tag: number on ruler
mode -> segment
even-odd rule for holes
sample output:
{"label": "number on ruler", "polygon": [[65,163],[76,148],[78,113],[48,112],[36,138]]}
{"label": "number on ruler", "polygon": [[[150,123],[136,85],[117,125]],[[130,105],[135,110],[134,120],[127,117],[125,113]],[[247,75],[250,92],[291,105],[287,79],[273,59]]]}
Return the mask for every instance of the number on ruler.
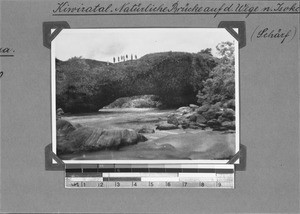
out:
{"label": "number on ruler", "polygon": [[115,186],[118,187],[120,187],[120,182],[115,182]]}
{"label": "number on ruler", "polygon": [[221,187],[221,182],[216,182],[216,186],[219,187]]}
{"label": "number on ruler", "polygon": [[170,187],[171,186],[171,182],[166,182],[166,186]]}
{"label": "number on ruler", "polygon": [[4,72],[2,70],[0,73],[0,78],[3,76]]}
{"label": "number on ruler", "polygon": [[104,187],[104,183],[103,182],[99,182],[101,183],[98,183],[98,187]]}
{"label": "number on ruler", "polygon": [[77,186],[75,187],[79,187],[79,183],[77,182],[73,183],[71,183],[71,186],[73,187]]}
{"label": "number on ruler", "polygon": [[133,182],[132,185],[136,187],[137,186],[137,182]]}
{"label": "number on ruler", "polygon": [[154,183],[153,182],[149,182],[149,186],[153,187],[154,185]]}
{"label": "number on ruler", "polygon": [[186,187],[187,186],[187,182],[183,182],[183,187]]}
{"label": "number on ruler", "polygon": [[199,186],[200,185],[202,187],[204,187],[204,182],[200,182]]}
{"label": "number on ruler", "polygon": [[85,182],[81,182],[81,187],[85,187],[86,185],[86,183]]}

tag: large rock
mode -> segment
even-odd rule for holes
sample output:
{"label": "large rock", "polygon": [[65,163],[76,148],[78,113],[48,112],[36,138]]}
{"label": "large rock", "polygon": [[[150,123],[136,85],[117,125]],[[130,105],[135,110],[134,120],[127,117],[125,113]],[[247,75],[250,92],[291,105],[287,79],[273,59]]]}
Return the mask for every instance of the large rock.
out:
{"label": "large rock", "polygon": [[[118,98],[123,97],[130,97],[143,94],[153,94],[159,96],[163,107],[170,108],[187,105],[191,103],[196,103],[198,90],[195,90],[198,86],[199,81],[204,81],[209,73],[219,64],[219,60],[212,56],[203,53],[169,52],[164,52],[148,54],[136,60],[114,63],[110,63],[93,60],[76,58],[58,63],[56,68],[59,81],[57,81],[57,106],[61,107],[66,112],[75,113],[94,112],[105,106],[113,102]],[[86,81],[81,81],[81,87],[68,88],[68,83],[82,78]],[[69,95],[71,91],[73,95],[71,100]],[[82,91],[86,92],[83,100]],[[68,72],[75,70],[79,72]]]}
{"label": "large rock", "polygon": [[155,130],[149,127],[145,126],[137,130],[138,133],[155,133]]}
{"label": "large rock", "polygon": [[201,124],[205,123],[208,121],[201,115],[197,115],[196,117],[196,121],[194,122]]}
{"label": "large rock", "polygon": [[226,121],[232,121],[230,119],[220,116],[219,115],[218,120],[221,124],[222,123]]}
{"label": "large rock", "polygon": [[208,126],[206,125],[201,123],[191,122],[189,124],[189,128],[196,129],[204,129]]}
{"label": "large rock", "polygon": [[233,121],[226,121],[221,124],[222,126],[223,127],[224,127],[231,130],[235,130],[235,122]]}
{"label": "large rock", "polygon": [[230,99],[232,100],[227,101],[224,105],[225,108],[229,108],[235,110],[235,99]]}
{"label": "large rock", "polygon": [[203,116],[208,120],[217,119],[222,113],[221,105],[222,104],[218,103],[217,104],[210,106],[209,110],[205,112],[202,113]]}
{"label": "large rock", "polygon": [[60,119],[56,121],[56,124],[57,136],[64,136],[68,134],[76,129],[76,127],[74,126],[69,122],[65,120]]}
{"label": "large rock", "polygon": [[[147,138],[133,130],[128,129],[118,130],[108,130],[92,127],[84,127],[76,128],[66,121],[59,121],[57,126],[58,130],[57,131],[61,133],[57,138],[57,151],[58,155],[62,154],[78,152],[90,151],[94,151],[106,149],[118,149],[123,146],[135,144],[139,142],[143,142],[147,140]],[[61,131],[64,130],[64,132]]]}
{"label": "large rock", "polygon": [[194,110],[200,107],[194,104],[191,104],[188,106]]}
{"label": "large rock", "polygon": [[208,126],[214,128],[221,126],[221,124],[218,120],[214,119],[210,120],[207,122],[207,124]]}
{"label": "large rock", "polygon": [[161,130],[167,130],[178,129],[178,126],[177,126],[173,124],[165,123],[160,123],[162,124],[158,124],[156,129]]}
{"label": "large rock", "polygon": [[201,114],[205,117],[206,120],[210,120],[215,119],[218,117],[217,111],[213,110],[211,110],[211,109]]}
{"label": "large rock", "polygon": [[174,115],[176,114],[171,114],[173,115],[168,116],[167,121],[167,123],[176,125],[177,127],[179,124],[179,122],[176,116]]}
{"label": "large rock", "polygon": [[210,106],[209,104],[204,104],[206,105],[203,105],[196,110],[199,114],[200,114],[209,110]]}
{"label": "large rock", "polygon": [[180,113],[182,115],[187,114],[193,112],[193,109],[190,107],[181,107],[177,109],[176,112]]}
{"label": "large rock", "polygon": [[234,120],[235,118],[235,111],[231,109],[228,108],[224,110],[222,114],[222,117],[227,118],[231,120]]}
{"label": "large rock", "polygon": [[108,105],[102,108],[105,108],[103,109],[120,108],[156,108],[160,106],[161,104],[159,100],[159,97],[155,95],[141,95],[137,96],[127,97],[122,97],[115,100],[115,101]]}
{"label": "large rock", "polygon": [[190,120],[192,122],[196,122],[197,118],[199,115],[199,114],[195,112],[196,113],[190,113],[189,116],[188,114],[186,118]]}
{"label": "large rock", "polygon": [[61,109],[63,108],[58,108],[56,112],[57,117],[61,117],[64,113],[65,112]]}

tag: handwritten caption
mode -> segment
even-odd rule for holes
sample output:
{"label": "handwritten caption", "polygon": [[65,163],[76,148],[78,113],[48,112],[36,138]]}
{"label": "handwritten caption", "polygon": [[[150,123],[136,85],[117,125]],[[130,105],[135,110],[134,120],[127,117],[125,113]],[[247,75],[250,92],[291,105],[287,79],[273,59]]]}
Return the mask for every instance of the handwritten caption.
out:
{"label": "handwritten caption", "polygon": [[268,27],[262,26],[257,26],[253,32],[251,36],[251,41],[266,39],[271,40],[277,41],[281,44],[286,43],[290,41],[295,37],[297,29],[296,27],[290,28]]}
{"label": "handwritten caption", "polygon": [[[0,56],[1,58],[5,57],[5,58],[9,57],[13,57],[14,55],[15,50],[9,47],[0,47]],[[4,73],[4,71],[0,71],[0,79],[3,77]]]}
{"label": "handwritten caption", "polygon": [[151,14],[155,15],[164,14],[211,14],[214,18],[223,14],[245,14],[246,18],[253,14],[264,14],[271,13],[275,14],[284,13],[288,13],[295,14],[300,13],[300,8],[299,3],[291,2],[272,2],[263,5],[256,3],[217,3],[217,6],[211,6],[203,5],[206,3],[185,3],[177,1],[176,2],[160,3],[154,2],[148,3],[140,2],[136,3],[132,2],[118,3],[112,3],[106,2],[90,5],[83,3],[80,4],[67,1],[63,1],[58,3],[52,11],[54,16],[83,15],[134,15]]}
{"label": "handwritten caption", "polygon": [[15,50],[9,47],[0,47],[0,56],[12,56],[15,51]]}

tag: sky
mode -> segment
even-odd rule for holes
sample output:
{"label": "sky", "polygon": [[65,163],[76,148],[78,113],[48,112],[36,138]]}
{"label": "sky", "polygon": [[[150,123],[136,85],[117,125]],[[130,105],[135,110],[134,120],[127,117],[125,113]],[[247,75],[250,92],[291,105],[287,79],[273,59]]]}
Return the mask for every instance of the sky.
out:
{"label": "sky", "polygon": [[223,41],[233,41],[234,39],[225,29],[219,28],[119,28],[113,29],[63,29],[54,40],[55,53],[55,57],[64,61],[74,56],[102,61],[114,62],[113,61],[114,56],[117,60],[117,56],[126,55],[131,56],[131,54],[135,55],[139,58],[149,53],[173,51],[196,53],[207,48],[212,48],[212,54],[216,56],[216,45]]}

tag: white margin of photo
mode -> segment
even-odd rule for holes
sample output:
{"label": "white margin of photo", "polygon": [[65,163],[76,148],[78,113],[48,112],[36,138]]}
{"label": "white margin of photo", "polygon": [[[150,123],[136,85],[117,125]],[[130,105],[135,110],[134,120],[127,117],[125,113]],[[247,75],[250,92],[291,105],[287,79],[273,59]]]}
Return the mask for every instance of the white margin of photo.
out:
{"label": "white margin of photo", "polygon": [[[236,149],[235,153],[237,153],[240,149],[240,92],[239,94],[240,89],[240,85],[239,83],[240,79],[239,72],[240,74],[239,67],[239,42],[233,36],[233,38],[235,42],[235,84],[235,125],[236,129],[235,141]],[[240,162],[240,158],[238,158],[236,162],[233,164],[239,164]],[[238,28],[234,28],[234,29],[238,34]]]}
{"label": "white margin of photo", "polygon": [[[51,113],[52,119],[51,117],[52,141],[52,150],[55,155],[56,153],[56,130],[56,71],[55,52],[55,40],[54,38],[51,42],[51,50],[50,48],[51,54]],[[53,33],[55,29],[51,29],[51,33]],[[56,163],[56,161],[52,159],[52,163]]]}
{"label": "white margin of photo", "polygon": [[[224,160],[61,160],[66,164],[215,164],[226,164],[229,160]],[[56,153],[56,92],[56,72],[55,49],[55,39],[60,35],[58,34],[51,42],[51,101],[51,105],[52,125],[51,123],[52,131],[52,150],[55,155]],[[240,129],[239,104],[240,100],[239,89],[239,45],[238,41],[232,36],[235,42],[235,122],[236,126],[235,141],[235,154],[240,150]],[[72,28],[66,30],[79,30],[82,28]],[[238,164],[241,162],[239,158],[234,164]],[[111,28],[94,28],[97,29],[113,29]],[[117,28],[120,29],[135,29],[133,28]],[[238,33],[238,27],[233,29]],[[167,27],[156,27],[159,28],[169,28]],[[191,27],[188,29],[196,28],[198,27]],[[51,33],[55,32],[51,28]],[[52,163],[56,163],[54,159]],[[179,27],[172,27],[175,28],[181,28]],[[221,28],[214,28],[217,29],[223,29]],[[86,27],[81,29],[87,29]],[[186,27],[181,29],[187,29]],[[210,27],[206,29],[211,29]],[[147,29],[147,27],[144,28]]]}

